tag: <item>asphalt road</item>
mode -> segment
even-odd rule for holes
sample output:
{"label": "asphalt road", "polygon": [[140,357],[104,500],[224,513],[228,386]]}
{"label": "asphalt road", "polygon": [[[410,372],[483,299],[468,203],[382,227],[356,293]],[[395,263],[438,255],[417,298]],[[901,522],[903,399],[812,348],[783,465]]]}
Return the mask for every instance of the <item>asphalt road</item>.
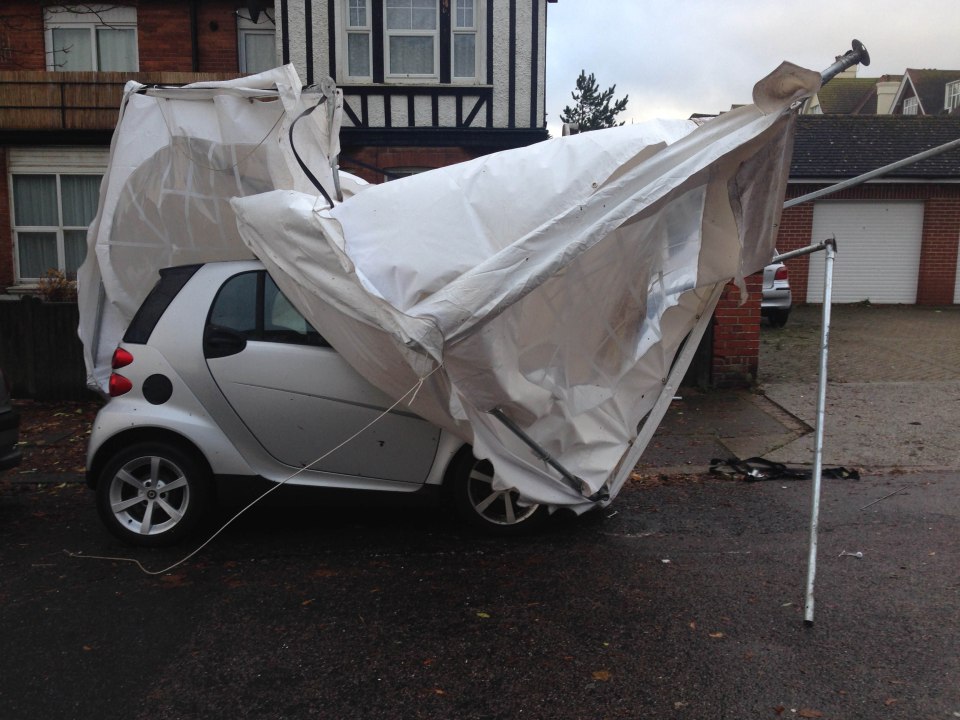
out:
{"label": "asphalt road", "polygon": [[803,627],[809,481],[748,483],[706,477],[650,478],[630,484],[607,512],[573,521],[561,520],[540,536],[510,542],[471,537],[435,508],[362,510],[299,502],[253,509],[189,562],[159,576],[148,576],[129,563],[67,556],[66,552],[140,559],[149,569],[163,569],[189,550],[135,551],[116,543],[100,528],[89,492],[78,484],[31,484],[0,478],[0,718],[796,718],[960,718],[960,504],[956,473],[876,476],[853,481],[826,481],[823,497],[815,627]]}

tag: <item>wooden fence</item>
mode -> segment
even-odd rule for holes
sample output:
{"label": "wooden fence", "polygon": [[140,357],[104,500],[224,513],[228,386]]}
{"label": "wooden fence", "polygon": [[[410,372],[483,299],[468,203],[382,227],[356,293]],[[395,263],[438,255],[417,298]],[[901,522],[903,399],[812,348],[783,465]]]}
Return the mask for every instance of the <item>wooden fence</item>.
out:
{"label": "wooden fence", "polygon": [[13,396],[17,398],[43,400],[85,400],[96,396],[87,389],[81,342],[77,335],[79,316],[76,302],[50,303],[29,296],[18,300],[0,301],[0,363],[11,386]]}

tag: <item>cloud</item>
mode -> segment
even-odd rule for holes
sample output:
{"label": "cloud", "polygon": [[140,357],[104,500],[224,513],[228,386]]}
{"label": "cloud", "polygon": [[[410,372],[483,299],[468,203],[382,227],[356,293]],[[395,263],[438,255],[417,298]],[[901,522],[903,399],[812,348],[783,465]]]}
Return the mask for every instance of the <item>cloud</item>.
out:
{"label": "cloud", "polygon": [[808,0],[803,3],[735,0],[719,3],[712,0],[648,0],[642,3],[612,0],[560,0],[548,8],[547,69],[547,118],[552,134],[559,134],[559,114],[571,102],[570,94],[581,69],[594,73],[602,90],[615,84],[617,98],[629,93],[628,109],[621,117],[628,121],[659,117],[686,117],[695,112],[718,112],[750,100],[753,84],[785,60],[819,71],[829,66],[837,55],[849,51],[853,37],[867,45],[872,61],[869,68],[860,68],[860,77],[900,74],[908,67],[960,69],[960,43],[956,42],[957,9],[955,0],[916,0],[908,5],[890,0],[876,0],[868,5],[847,0]]}

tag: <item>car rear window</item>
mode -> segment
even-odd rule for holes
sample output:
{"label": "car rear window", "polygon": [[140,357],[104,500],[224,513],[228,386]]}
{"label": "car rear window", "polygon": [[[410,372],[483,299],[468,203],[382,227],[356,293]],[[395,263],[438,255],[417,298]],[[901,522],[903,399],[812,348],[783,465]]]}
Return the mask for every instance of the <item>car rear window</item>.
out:
{"label": "car rear window", "polygon": [[195,264],[168,268],[160,270],[160,278],[141,305],[130,324],[123,338],[123,343],[146,344],[157,323],[172,301],[184,286],[202,265]]}

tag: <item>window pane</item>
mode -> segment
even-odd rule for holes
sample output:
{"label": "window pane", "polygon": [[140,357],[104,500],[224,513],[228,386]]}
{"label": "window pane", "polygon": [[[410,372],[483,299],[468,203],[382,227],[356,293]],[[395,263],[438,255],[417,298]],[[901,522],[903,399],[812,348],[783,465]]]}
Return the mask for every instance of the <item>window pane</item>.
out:
{"label": "window pane", "polygon": [[86,239],[87,234],[86,230],[65,230],[64,235],[65,271],[66,275],[72,279],[76,277],[77,270],[83,262],[87,250]]}
{"label": "window pane", "polygon": [[137,69],[136,45],[135,30],[131,29],[97,28],[98,54],[99,71],[132,71]]}
{"label": "window pane", "polygon": [[413,74],[430,75],[434,74],[434,38],[430,36],[392,36],[389,43],[390,55],[390,74]]}
{"label": "window pane", "polygon": [[387,0],[387,30],[405,29],[434,30],[437,26],[437,6],[435,0]]}
{"label": "window pane", "polygon": [[413,8],[411,20],[413,29],[428,30],[434,30],[437,26],[437,17],[436,8],[432,6],[431,7]]}
{"label": "window pane", "polygon": [[350,0],[349,7],[349,16],[348,25],[351,27],[367,27],[367,0]]}
{"label": "window pane", "polygon": [[474,0],[457,0],[456,17],[456,28],[474,28]]}
{"label": "window pane", "polygon": [[471,78],[475,77],[475,35],[471,33],[454,34],[454,77]]}
{"label": "window pane", "polygon": [[97,175],[63,175],[61,179],[61,192],[63,208],[63,226],[87,227],[95,217],[98,205],[101,176]]}
{"label": "window pane", "polygon": [[370,76],[370,41],[368,33],[348,33],[348,75],[355,77],[366,77]]}
{"label": "window pane", "polygon": [[59,226],[59,216],[57,207],[56,184],[56,179],[54,175],[14,175],[13,184],[15,225],[22,226]]}
{"label": "window pane", "polygon": [[91,30],[87,28],[53,28],[52,33],[53,49],[53,69],[60,71],[88,71],[93,70],[93,59]]}
{"label": "window pane", "polygon": [[58,269],[57,248],[57,236],[55,232],[34,233],[30,232],[17,232],[17,244],[19,256],[20,278],[41,278],[48,269]]}
{"label": "window pane", "polygon": [[219,291],[210,314],[210,324],[248,334],[254,334],[256,326],[257,273],[249,272],[234,277],[227,281]]}
{"label": "window pane", "polygon": [[258,73],[271,69],[276,65],[275,48],[275,35],[264,33],[244,33],[243,37],[244,47],[244,65],[243,72],[248,73]]}

